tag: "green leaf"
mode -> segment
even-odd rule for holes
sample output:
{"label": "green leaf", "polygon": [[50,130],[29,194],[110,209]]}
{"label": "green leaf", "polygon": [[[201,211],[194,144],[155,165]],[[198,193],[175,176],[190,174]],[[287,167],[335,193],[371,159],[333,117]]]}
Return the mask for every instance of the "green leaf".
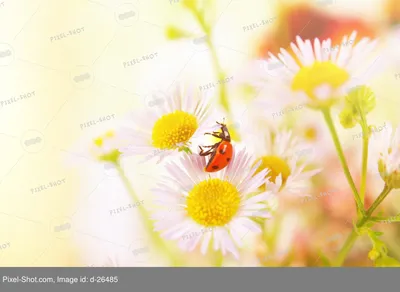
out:
{"label": "green leaf", "polygon": [[377,267],[400,267],[400,262],[397,260],[393,258],[386,255],[381,257],[377,259],[376,258],[375,265]]}
{"label": "green leaf", "polygon": [[375,221],[380,222],[389,223],[400,222],[400,214],[398,214],[396,215],[391,217],[383,218],[379,218]]}
{"label": "green leaf", "polygon": [[165,33],[168,39],[173,40],[175,40],[185,38],[189,38],[194,36],[193,34],[187,31],[181,29],[175,26],[168,26]]}
{"label": "green leaf", "polygon": [[368,222],[365,224],[363,225],[368,228],[372,228],[374,226],[374,222],[369,221],[370,222]]}
{"label": "green leaf", "polygon": [[384,242],[378,238],[379,236],[383,235],[383,233],[370,230],[368,233],[370,239],[371,239],[373,246],[372,250],[368,253],[368,257],[374,262],[376,266],[382,266],[387,262],[393,261],[387,256],[388,250]]}
{"label": "green leaf", "polygon": [[188,154],[192,154],[192,152],[190,148],[186,146],[179,148],[179,150],[177,151],[181,152],[182,151]]}
{"label": "green leaf", "polygon": [[317,252],[321,260],[324,265],[324,266],[329,267],[331,266],[331,263],[328,257],[320,250],[317,251]]}

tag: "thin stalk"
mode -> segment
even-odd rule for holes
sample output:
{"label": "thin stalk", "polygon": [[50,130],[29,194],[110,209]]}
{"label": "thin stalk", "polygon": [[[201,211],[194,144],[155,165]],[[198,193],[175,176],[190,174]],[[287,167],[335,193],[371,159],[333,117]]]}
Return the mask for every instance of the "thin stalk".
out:
{"label": "thin stalk", "polygon": [[366,184],[367,176],[368,153],[369,149],[369,130],[366,118],[364,112],[359,106],[358,111],[361,118],[360,124],[362,129],[363,137],[363,143],[362,164],[361,182],[360,191],[360,196],[364,209],[365,201]]}
{"label": "thin stalk", "polygon": [[[183,261],[177,256],[173,256],[165,242],[160,236],[158,232],[154,231],[153,225],[149,219],[150,217],[147,211],[143,206],[144,205],[140,205],[136,208],[138,209],[144,225],[145,229],[148,233],[153,243],[166,254],[167,254],[171,262],[174,266],[178,266]],[[115,166],[125,187],[132,198],[134,202],[140,201],[139,200],[129,180],[126,176],[124,171],[119,163],[114,163]]]}
{"label": "thin stalk", "polygon": [[334,262],[333,266],[340,267],[343,263],[348,254],[356,241],[358,237],[358,235],[354,228],[346,240],[337,257],[335,261]]}
{"label": "thin stalk", "polygon": [[217,251],[215,254],[215,262],[214,266],[217,267],[223,267],[224,258],[222,253],[221,251]]}
{"label": "thin stalk", "polygon": [[372,214],[379,205],[385,200],[387,196],[392,190],[392,188],[385,185],[384,189],[383,190],[376,200],[373,203],[369,209],[367,210],[366,215],[367,219],[369,219],[370,218]]}
{"label": "thin stalk", "polygon": [[[233,122],[230,106],[227,93],[227,88],[224,81],[226,75],[223,70],[220,64],[215,47],[212,41],[212,29],[207,23],[204,18],[204,13],[194,8],[190,8],[190,10],[194,16],[196,20],[206,35],[206,43],[210,50],[212,61],[216,75],[218,79],[219,83],[219,103],[224,109],[227,113],[228,117],[228,120]],[[235,129],[230,129],[232,135],[236,140],[240,141],[240,137]]]}
{"label": "thin stalk", "polygon": [[360,199],[357,189],[353,180],[346,160],[341,146],[340,141],[331,116],[330,109],[323,109],[322,112],[331,134],[334,144],[347,180],[352,190],[356,205],[358,211],[363,215],[365,214],[365,210],[363,209],[363,205]]}
{"label": "thin stalk", "polygon": [[[346,240],[336,259],[334,263],[334,266],[341,267],[347,255],[350,251],[359,236],[356,230],[355,231],[354,227],[352,231]],[[356,225],[357,229],[358,229],[364,226],[369,220],[375,210],[384,200],[391,191],[393,189],[389,187],[385,185],[385,186],[381,193],[371,206],[367,211],[365,216],[359,220],[357,224]]]}
{"label": "thin stalk", "polygon": [[[212,60],[217,77],[219,81],[223,81],[224,77],[225,79],[225,74],[222,69],[220,65],[216,51],[214,46],[212,43],[210,34],[208,34],[207,37],[207,44],[210,49]],[[222,106],[227,112],[228,113],[230,113],[230,107],[229,102],[227,98],[227,93],[226,86],[224,82],[220,82],[219,87],[219,102]]]}
{"label": "thin stalk", "polygon": [[368,154],[369,148],[369,142],[368,131],[365,132],[363,129],[363,144],[362,163],[361,183],[360,190],[360,198],[363,205],[364,207],[365,201],[366,186],[367,174]]}

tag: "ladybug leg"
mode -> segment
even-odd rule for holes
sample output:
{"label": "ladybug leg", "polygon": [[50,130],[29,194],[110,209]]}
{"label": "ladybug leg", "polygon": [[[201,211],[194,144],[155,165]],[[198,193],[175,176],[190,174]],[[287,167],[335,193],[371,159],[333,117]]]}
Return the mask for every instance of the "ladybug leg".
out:
{"label": "ladybug leg", "polygon": [[217,138],[223,139],[224,137],[222,133],[214,132],[212,133],[205,133],[205,135],[211,135]]}
{"label": "ladybug leg", "polygon": [[219,133],[220,132],[215,132],[215,131],[211,133],[206,132],[208,133],[204,133],[204,135],[218,135]]}
{"label": "ladybug leg", "polygon": [[203,146],[201,147],[208,148],[213,148],[217,147],[217,146],[219,143],[220,142],[216,143],[213,145],[207,146]]}
{"label": "ladybug leg", "polygon": [[225,126],[225,118],[224,121],[222,123],[218,122],[216,122],[217,124],[221,126]]}
{"label": "ladybug leg", "polygon": [[199,146],[200,147],[200,151],[199,155],[202,156],[207,156],[213,153],[214,151],[214,149],[209,149],[211,150],[204,151],[204,149],[203,149]]}
{"label": "ladybug leg", "polygon": [[[199,155],[204,156],[206,156],[213,153],[215,151],[216,147],[218,147],[219,142],[213,145],[207,146],[199,146],[200,150],[200,151]],[[203,147],[206,148],[210,148],[209,150],[205,151],[203,148]]]}

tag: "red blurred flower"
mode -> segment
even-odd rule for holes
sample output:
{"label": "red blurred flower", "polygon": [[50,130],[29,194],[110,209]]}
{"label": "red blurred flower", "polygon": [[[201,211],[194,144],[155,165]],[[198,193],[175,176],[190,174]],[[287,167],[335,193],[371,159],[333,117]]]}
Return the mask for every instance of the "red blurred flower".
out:
{"label": "red blurred flower", "polygon": [[[363,20],[353,17],[337,16],[307,4],[296,4],[298,5],[281,6],[278,18],[277,26],[274,32],[261,42],[257,55],[260,57],[266,57],[269,52],[277,54],[281,48],[287,48],[291,42],[294,42],[297,35],[305,39],[313,39],[317,37],[321,39],[331,38],[333,45],[340,44],[344,35],[350,35],[355,29],[358,33],[358,40],[361,37],[367,37],[374,38],[378,32],[369,24]],[[400,0],[393,0],[398,2]]]}

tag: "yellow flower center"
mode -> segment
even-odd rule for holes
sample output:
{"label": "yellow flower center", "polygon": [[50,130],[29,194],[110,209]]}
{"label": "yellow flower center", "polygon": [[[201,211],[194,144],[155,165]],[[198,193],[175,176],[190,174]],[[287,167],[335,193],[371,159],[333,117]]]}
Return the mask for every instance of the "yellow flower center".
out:
{"label": "yellow flower center", "polygon": [[290,167],[289,166],[286,161],[281,158],[277,156],[264,156],[260,158],[254,163],[258,163],[261,159],[261,163],[257,170],[256,171],[255,175],[265,169],[269,169],[270,171],[267,176],[271,182],[275,183],[276,179],[277,176],[282,175],[282,185],[284,184],[291,173]]}
{"label": "yellow flower center", "polygon": [[304,134],[304,138],[309,141],[316,141],[318,135],[317,130],[313,127],[309,127],[305,129]]}
{"label": "yellow flower center", "polygon": [[350,77],[348,72],[330,61],[325,61],[323,62],[314,62],[311,66],[307,66],[301,67],[297,74],[295,76],[292,83],[292,90],[297,91],[304,91],[311,98],[315,98],[314,91],[317,87],[326,84],[330,85],[332,88],[336,89],[343,85]]}
{"label": "yellow flower center", "polygon": [[196,222],[201,225],[208,227],[223,226],[230,222],[233,217],[235,216],[239,209],[241,200],[239,192],[236,187],[228,182],[215,178],[213,179],[205,180],[196,185],[189,193],[187,200],[187,205],[186,209],[190,217]]}
{"label": "yellow flower center", "polygon": [[190,139],[197,129],[198,125],[197,119],[194,115],[178,110],[177,111],[164,115],[159,119],[158,119],[153,128],[152,133],[152,145],[157,148],[164,149],[173,149],[177,147],[177,145],[181,143],[186,144]]}

